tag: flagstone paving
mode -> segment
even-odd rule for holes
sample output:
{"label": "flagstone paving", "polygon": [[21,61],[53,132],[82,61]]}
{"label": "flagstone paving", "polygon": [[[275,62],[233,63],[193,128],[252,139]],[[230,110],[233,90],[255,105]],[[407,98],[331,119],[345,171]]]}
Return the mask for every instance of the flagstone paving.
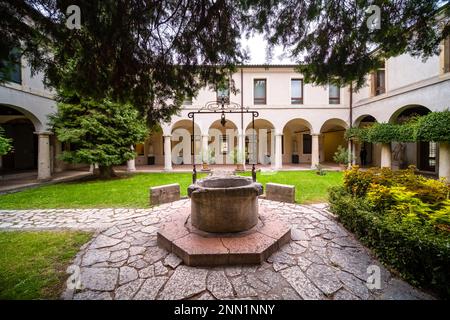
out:
{"label": "flagstone paving", "polygon": [[[176,256],[158,247],[156,241],[156,233],[160,225],[170,220],[171,215],[191,203],[186,199],[148,209],[106,209],[0,210],[0,230],[33,230],[66,229],[95,230],[95,235],[92,240],[83,246],[68,270],[71,275],[62,298],[67,299],[347,299],[433,299],[433,297],[411,286],[394,275],[385,268],[348,232],[343,228],[327,210],[325,204],[307,206],[260,200],[265,205],[275,210],[280,220],[292,226],[292,241],[270,257],[261,265],[202,268],[188,267]],[[381,267],[381,288],[369,290],[366,284],[368,267],[374,265]]]}

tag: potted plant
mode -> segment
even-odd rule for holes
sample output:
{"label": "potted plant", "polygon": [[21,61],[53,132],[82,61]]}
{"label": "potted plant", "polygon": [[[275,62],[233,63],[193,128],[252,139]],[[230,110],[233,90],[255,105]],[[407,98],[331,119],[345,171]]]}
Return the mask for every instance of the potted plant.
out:
{"label": "potted plant", "polygon": [[215,153],[214,149],[212,149],[207,152],[202,154],[202,171],[211,171],[210,167],[208,166],[211,164],[215,164]]}
{"label": "potted plant", "polygon": [[204,171],[208,171],[208,172],[212,169],[210,169],[208,161],[204,158],[202,158],[202,169],[200,170]]}
{"label": "potted plant", "polygon": [[349,154],[347,149],[340,145],[339,144],[338,148],[333,157],[333,160],[343,169],[344,169],[348,166],[349,160]]}
{"label": "potted plant", "polygon": [[210,161],[211,163],[211,158],[210,153],[212,152],[208,151],[210,152],[204,152],[202,155],[202,171],[211,171],[210,167],[209,166]]}

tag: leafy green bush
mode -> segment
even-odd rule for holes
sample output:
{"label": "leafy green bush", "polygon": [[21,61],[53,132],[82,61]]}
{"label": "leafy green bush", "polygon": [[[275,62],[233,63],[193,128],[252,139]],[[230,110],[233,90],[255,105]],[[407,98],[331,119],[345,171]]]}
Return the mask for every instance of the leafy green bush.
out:
{"label": "leafy green bush", "polygon": [[432,112],[424,116],[419,117],[415,117],[406,122],[401,124],[383,123],[375,123],[370,126],[362,128],[349,128],[345,134],[346,139],[364,142],[379,143],[402,142],[413,142],[417,141],[434,142],[450,142],[450,111],[446,110],[441,112]]}
{"label": "leafy green bush", "polygon": [[[394,171],[387,168],[379,169],[375,168],[365,171],[361,171],[356,165],[344,173],[344,187],[347,192],[358,197],[366,197],[371,206],[371,210],[388,214],[397,219],[413,221],[422,225],[430,225],[438,229],[450,232],[450,223],[446,223],[450,218],[450,210],[445,211],[446,204],[450,193],[450,187],[445,181],[439,180],[428,179],[420,175],[415,175],[415,167],[412,166],[405,170]],[[434,218],[435,212],[439,212],[440,218]]]}
{"label": "leafy green bush", "polygon": [[349,154],[347,149],[340,145],[339,145],[336,152],[335,152],[333,156],[333,160],[338,164],[348,164],[349,162]]}
{"label": "leafy green bush", "polygon": [[446,142],[450,142],[450,110],[446,110],[441,112],[434,112],[430,113],[423,117],[419,118],[418,125],[417,136],[417,140],[420,141]]}
{"label": "leafy green bush", "polygon": [[0,128],[0,156],[4,155],[8,153],[12,150],[11,139],[5,137],[4,129],[1,127]]}
{"label": "leafy green bush", "polygon": [[[330,209],[337,215],[346,228],[353,232],[365,244],[371,248],[382,261],[398,270],[404,278],[414,284],[436,290],[442,297],[450,298],[450,238],[448,234],[429,225],[418,224],[414,219],[398,219],[394,216],[383,211],[374,210],[372,203],[363,197],[357,197],[348,192],[345,186],[331,188],[329,192]],[[442,209],[434,212],[436,219],[440,219],[442,214],[447,220],[450,206],[447,199]]]}

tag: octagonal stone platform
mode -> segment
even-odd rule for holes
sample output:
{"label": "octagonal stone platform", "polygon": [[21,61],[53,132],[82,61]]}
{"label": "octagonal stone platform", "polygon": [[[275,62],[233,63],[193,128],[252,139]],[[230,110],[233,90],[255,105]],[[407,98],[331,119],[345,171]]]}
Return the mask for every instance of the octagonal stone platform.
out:
{"label": "octagonal stone platform", "polygon": [[237,233],[210,233],[199,230],[192,225],[190,219],[190,207],[184,208],[174,215],[171,221],[163,225],[159,230],[157,234],[157,242],[159,246],[170,252],[172,252],[181,258],[186,265],[193,266],[207,266],[253,264],[260,264],[285,244],[289,243],[291,239],[290,228],[284,223],[278,220],[274,211],[266,206],[260,204],[259,211],[259,217],[257,225],[248,231]]}

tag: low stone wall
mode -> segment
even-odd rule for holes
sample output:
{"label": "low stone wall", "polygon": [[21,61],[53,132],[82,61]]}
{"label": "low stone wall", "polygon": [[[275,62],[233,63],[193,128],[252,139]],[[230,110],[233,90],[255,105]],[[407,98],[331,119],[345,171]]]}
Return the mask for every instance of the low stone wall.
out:
{"label": "low stone wall", "polygon": [[150,195],[149,199],[150,201],[150,205],[157,205],[165,203],[167,203],[175,201],[180,200],[180,186],[177,182],[176,184],[172,184],[153,187],[150,188]]}
{"label": "low stone wall", "polygon": [[295,203],[295,186],[293,185],[288,185],[273,183],[267,183],[266,186],[266,193],[265,197],[267,200],[280,201],[280,202]]}

